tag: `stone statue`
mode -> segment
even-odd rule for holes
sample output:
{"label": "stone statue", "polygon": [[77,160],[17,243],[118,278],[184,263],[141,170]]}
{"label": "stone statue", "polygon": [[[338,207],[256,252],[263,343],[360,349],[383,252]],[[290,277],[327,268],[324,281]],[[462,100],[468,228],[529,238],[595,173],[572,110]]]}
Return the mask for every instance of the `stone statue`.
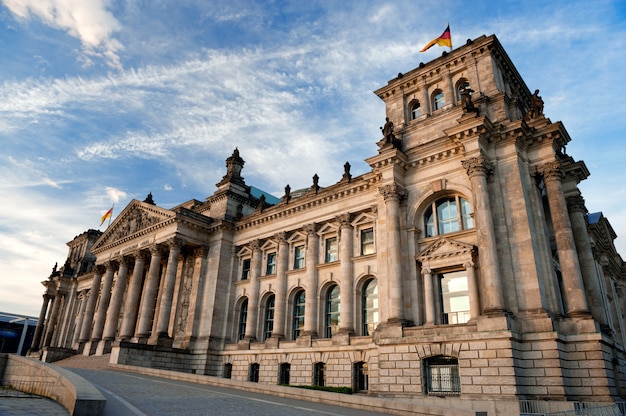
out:
{"label": "stone statue", "polygon": [[386,122],[384,126],[380,128],[383,134],[383,139],[377,143],[379,146],[381,148],[387,144],[391,144],[395,148],[399,148],[400,140],[395,137],[394,132],[394,125],[392,121],[386,116]]}
{"label": "stone statue", "polygon": [[291,198],[290,191],[291,193],[291,188],[289,184],[288,183],[285,187],[285,194],[284,198],[285,202],[289,202],[289,201]]}
{"label": "stone statue", "polygon": [[526,120],[535,119],[543,116],[544,103],[542,99],[539,95],[539,91],[537,88],[531,98],[530,108],[523,119]]}
{"label": "stone statue", "polygon": [[318,192],[320,188],[318,184],[319,178],[320,177],[316,174],[315,173],[312,179],[313,179],[313,183],[311,188],[314,189],[315,193],[317,193]]}
{"label": "stone statue", "polygon": [[145,200],[143,202],[153,205],[155,205],[151,191],[147,196]]}
{"label": "stone statue", "polygon": [[478,116],[479,109],[473,105],[471,94],[475,91],[467,86],[463,86],[460,91],[461,99],[461,106],[465,114],[466,113],[474,113]]}
{"label": "stone statue", "polygon": [[344,181],[348,181],[348,183],[351,179],[351,175],[350,171],[351,165],[347,161],[344,165],[344,173],[342,177],[343,182]]}

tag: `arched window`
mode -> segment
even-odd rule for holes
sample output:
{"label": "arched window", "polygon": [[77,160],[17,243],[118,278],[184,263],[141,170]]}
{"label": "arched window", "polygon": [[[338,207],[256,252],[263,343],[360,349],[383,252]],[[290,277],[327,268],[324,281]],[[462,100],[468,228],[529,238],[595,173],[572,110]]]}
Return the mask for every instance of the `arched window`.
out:
{"label": "arched window", "polygon": [[250,365],[249,370],[248,381],[253,382],[259,382],[259,376],[260,364],[256,363],[254,363]]}
{"label": "arched window", "polygon": [[366,282],[363,288],[362,295],[362,335],[366,336],[368,335],[372,335],[379,321],[378,306],[378,288],[376,279],[371,279]]}
{"label": "arched window", "polygon": [[473,221],[471,207],[470,203],[465,198],[458,196],[447,197],[436,200],[426,209],[424,216],[425,228],[427,237],[446,234],[462,230],[473,228]]}
{"label": "arched window", "polygon": [[326,367],[325,363],[321,362],[318,362],[314,364],[313,378],[313,385],[316,386],[325,386],[325,373]]}
{"label": "arched window", "polygon": [[264,340],[266,340],[272,336],[273,327],[274,321],[275,299],[275,295],[271,294],[266,302],[265,312],[264,327]]}
{"label": "arched window", "polygon": [[290,381],[290,363],[281,363],[279,367],[279,377],[278,384],[283,385],[289,385]]}
{"label": "arched window", "polygon": [[340,303],[340,293],[339,286],[335,284],[330,288],[328,290],[326,294],[325,323],[325,334],[326,338],[330,338],[335,333],[336,333],[339,327],[339,321],[340,317],[339,313]]}
{"label": "arched window", "polygon": [[299,290],[296,294],[294,298],[293,316],[292,335],[292,339],[297,339],[301,332],[304,327],[305,311],[305,290]]}
{"label": "arched window", "polygon": [[245,336],[246,330],[247,313],[248,305],[248,300],[246,297],[241,304],[240,309],[239,317],[238,334],[238,340],[243,340]]}
{"label": "arched window", "polygon": [[419,101],[416,101],[411,104],[410,109],[410,116],[411,120],[417,119],[417,118],[421,116],[422,112],[421,110],[421,106]]}
{"label": "arched window", "polygon": [[432,107],[434,111],[442,109],[445,105],[446,104],[445,99],[444,93],[440,90],[439,89],[434,92],[432,97],[433,107]]}
{"label": "arched window", "polygon": [[353,389],[355,392],[366,391],[368,390],[368,364],[365,362],[357,362],[353,364]]}
{"label": "arched window", "polygon": [[459,395],[461,391],[460,384],[458,360],[454,357],[442,356],[436,356],[425,360],[426,392],[430,395],[444,396],[455,395]]}

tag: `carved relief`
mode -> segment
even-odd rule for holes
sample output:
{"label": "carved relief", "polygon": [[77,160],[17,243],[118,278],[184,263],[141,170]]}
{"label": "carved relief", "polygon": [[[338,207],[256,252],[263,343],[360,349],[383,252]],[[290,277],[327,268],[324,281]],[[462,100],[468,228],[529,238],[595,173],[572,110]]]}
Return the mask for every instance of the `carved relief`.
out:
{"label": "carved relief", "polygon": [[493,169],[491,165],[487,159],[482,155],[476,157],[468,159],[469,160],[462,161],[462,165],[466,170],[469,177],[477,175],[487,176]]}

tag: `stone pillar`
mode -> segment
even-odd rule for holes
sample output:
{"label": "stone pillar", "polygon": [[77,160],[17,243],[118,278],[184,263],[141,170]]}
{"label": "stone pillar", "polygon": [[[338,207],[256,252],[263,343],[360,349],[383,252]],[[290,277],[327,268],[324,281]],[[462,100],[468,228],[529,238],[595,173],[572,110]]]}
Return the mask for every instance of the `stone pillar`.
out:
{"label": "stone pillar", "polygon": [[106,317],[106,313],[108,308],[111,294],[111,290],[114,273],[114,267],[111,262],[107,262],[105,266],[106,268],[106,273],[103,281],[100,300],[94,321],[94,327],[91,336],[91,341],[96,341],[101,340]]}
{"label": "stone pillar", "polygon": [[598,276],[591,243],[587,229],[587,222],[585,218],[587,212],[583,197],[578,195],[567,198],[567,205],[569,212],[570,219],[581,271],[582,277],[587,294],[588,305],[593,317],[605,328],[609,327],[605,309],[603,305],[602,291],[600,287],[600,276]]}
{"label": "stone pillar", "polygon": [[480,314],[480,306],[479,293],[477,285],[474,264],[471,260],[463,264],[465,268],[467,273],[468,286],[468,290],[470,309],[470,319],[473,320],[477,318]]}
{"label": "stone pillar", "polygon": [[415,257],[417,243],[416,242],[416,236],[421,232],[415,228],[407,230],[408,235],[407,242],[407,252],[410,259],[408,263],[407,278],[409,283],[408,288],[409,293],[407,301],[410,305],[411,316],[409,319],[416,324],[419,325],[423,323],[423,318],[420,310],[421,304],[421,295],[423,292],[423,287],[420,287],[417,275],[418,272]]}
{"label": "stone pillar", "polygon": [[44,326],[45,319],[50,301],[52,297],[46,293],[43,296],[43,301],[34,335],[33,340],[31,344],[31,350],[39,350]]}
{"label": "stone pillar", "polygon": [[445,94],[446,98],[449,98],[449,103],[447,99],[445,104],[455,104],[457,100],[456,93],[453,83],[452,76],[449,70],[448,70],[445,76],[446,88],[446,90]]}
{"label": "stone pillar", "polygon": [[92,325],[96,303],[99,295],[102,275],[104,271],[102,266],[96,266],[93,281],[90,289],[82,325],[80,332],[79,342],[82,343],[88,341],[91,333]]}
{"label": "stone pillar", "polygon": [[160,249],[157,245],[153,245],[150,249],[151,256],[149,268],[141,299],[139,320],[137,326],[134,338],[139,342],[145,342],[150,334],[152,322],[156,301],[156,297],[160,279],[161,259],[161,253]]}
{"label": "stone pillar", "polygon": [[314,223],[303,226],[307,234],[306,263],[306,275],[305,279],[306,283],[305,302],[305,316],[304,329],[301,335],[316,337],[318,324],[317,320],[318,298],[317,294],[318,284],[318,273],[317,266],[319,259],[319,238],[317,234],[318,225]]}
{"label": "stone pillar", "polygon": [[156,337],[169,338],[168,330],[171,317],[174,289],[176,281],[176,276],[178,268],[178,261],[181,254],[181,249],[183,245],[183,241],[178,238],[174,238],[168,242],[170,249],[164,281],[163,292],[160,297],[160,303],[156,331]]}
{"label": "stone pillar", "polygon": [[432,274],[431,270],[427,268],[422,268],[421,272],[423,279],[424,291],[425,325],[435,325],[435,307],[433,287]]}
{"label": "stone pillar", "polygon": [[274,325],[272,333],[272,337],[277,338],[284,338],[286,310],[287,301],[286,297],[287,279],[287,274],[289,259],[289,248],[285,232],[280,232],[275,236],[278,242],[277,265],[277,280],[275,296],[275,306]]}
{"label": "stone pillar", "polygon": [[45,333],[43,345],[45,347],[50,346],[58,317],[60,307],[61,303],[61,294],[57,293],[54,298],[51,312],[45,329]]}
{"label": "stone pillar", "polygon": [[122,256],[118,261],[119,265],[118,275],[116,279],[106,317],[106,321],[103,334],[103,340],[109,341],[114,340],[117,332],[120,312],[125,291],[128,272],[128,260]]}
{"label": "stone pillar", "polygon": [[340,237],[339,255],[340,265],[340,312],[339,333],[355,334],[354,324],[353,267],[352,261],[353,251],[353,227],[351,223],[351,214],[343,214],[337,218],[340,224]]}
{"label": "stone pillar", "polygon": [[384,186],[378,189],[385,199],[387,231],[387,273],[389,284],[389,314],[388,323],[400,323],[405,321],[404,316],[403,288],[402,271],[402,253],[400,229],[400,200],[406,197],[405,189],[395,184]]}
{"label": "stone pillar", "polygon": [[87,297],[85,292],[80,292],[78,297],[79,303],[79,309],[76,323],[76,327],[74,331],[73,338],[71,344],[71,348],[75,348],[77,343],[79,342],[81,330],[83,325],[85,312],[87,304],[88,297]]}
{"label": "stone pillar", "polygon": [[139,250],[133,253],[134,261],[133,273],[129,285],[124,306],[124,315],[118,339],[127,340],[132,339],[137,321],[138,308],[140,299],[145,263],[145,259],[143,255]]}
{"label": "stone pillar", "polygon": [[423,81],[421,82],[420,83],[420,105],[422,112],[422,114],[431,114],[431,105],[430,98],[428,92],[428,88],[425,82]]}
{"label": "stone pillar", "polygon": [[491,170],[491,165],[483,155],[463,161],[462,163],[470,178],[474,199],[474,217],[476,224],[477,237],[481,268],[483,311],[486,315],[501,315],[504,311],[502,289],[499,277],[499,263],[491,208],[487,183],[487,175]]}
{"label": "stone pillar", "polygon": [[561,269],[566,297],[566,313],[568,317],[577,316],[584,316],[589,314],[580,267],[570,220],[562,188],[562,182],[563,172],[558,161],[554,161],[542,166],[540,171],[543,175],[556,242],[559,261]]}
{"label": "stone pillar", "polygon": [[260,241],[256,240],[250,243],[252,251],[250,270],[250,290],[248,293],[248,307],[246,324],[245,337],[246,340],[255,340],[257,337],[257,330],[259,306],[259,288],[260,284],[259,279],[261,274],[262,256],[260,245]]}

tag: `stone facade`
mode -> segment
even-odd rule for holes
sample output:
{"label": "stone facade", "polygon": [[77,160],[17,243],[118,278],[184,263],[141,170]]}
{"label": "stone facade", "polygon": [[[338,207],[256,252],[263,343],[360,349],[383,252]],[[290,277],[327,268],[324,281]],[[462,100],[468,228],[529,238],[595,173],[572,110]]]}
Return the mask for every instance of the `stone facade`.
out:
{"label": "stone facade", "polygon": [[588,214],[577,184],[589,175],[585,165],[564,151],[570,138],[564,126],[545,117],[540,96],[532,95],[495,36],[484,36],[394,79],[375,92],[385,103],[387,121],[377,154],[366,160],[372,170],[353,178],[348,163],[335,184],[322,189],[314,178],[311,188],[286,192],[278,203],[253,196],[241,173],[245,163],[237,148],[226,161],[226,173],[212,196],[167,209],[156,206],[150,196],[144,201],[133,200],[102,235],[91,230],[71,241],[67,264],[47,280],[38,334],[32,348],[43,355],[58,349],[89,355],[111,353],[111,362],[273,384],[344,386],[375,395],[460,397],[464,399],[520,400],[525,399],[610,401],[624,396],[626,369],[624,353],[624,291],[626,269],[612,242],[617,236],[602,214]]}

